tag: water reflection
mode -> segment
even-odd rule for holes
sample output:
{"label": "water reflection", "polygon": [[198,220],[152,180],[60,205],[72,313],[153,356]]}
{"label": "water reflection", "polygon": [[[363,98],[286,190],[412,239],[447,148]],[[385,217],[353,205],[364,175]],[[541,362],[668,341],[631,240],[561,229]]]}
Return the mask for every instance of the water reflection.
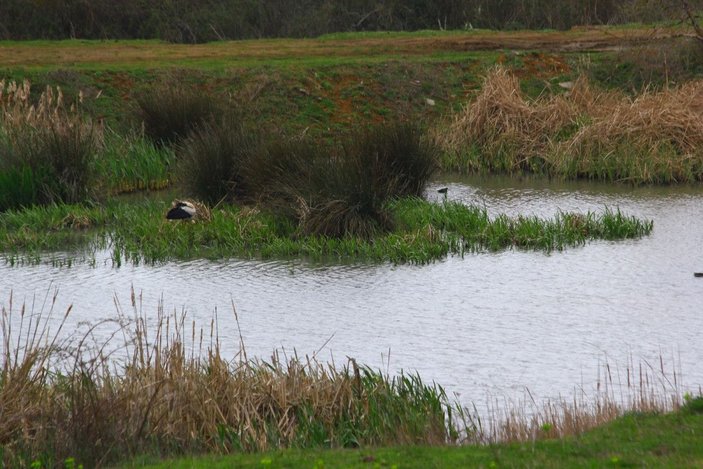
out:
{"label": "water reflection", "polygon": [[[703,189],[694,187],[634,188],[493,179],[445,179],[436,185],[449,187],[447,198],[485,206],[491,216],[500,213],[549,216],[559,211],[600,211],[607,207],[620,207],[624,212],[655,220],[651,237],[620,242],[601,241],[549,254],[517,250],[452,257],[426,266],[360,265],[315,265],[301,261],[242,261],[238,260],[173,262],[158,266],[113,266],[108,252],[98,252],[94,265],[79,263],[67,268],[47,265],[0,266],[0,304],[7,305],[9,292],[14,291],[15,303],[44,295],[48,288],[59,288],[57,311],[73,303],[72,323],[115,318],[114,296],[128,306],[131,287],[143,295],[144,312],[155,314],[160,300],[168,311],[185,309],[206,330],[216,310],[225,351],[235,354],[240,337],[231,307],[234,303],[249,356],[268,357],[275,347],[306,354],[319,351],[319,357],[341,363],[348,355],[382,370],[417,370],[423,378],[439,382],[466,402],[483,399],[486,394],[517,396],[527,387],[536,396],[570,395],[576,386],[594,385],[599,363],[607,358],[611,365],[625,364],[629,357],[657,362],[660,355],[682,367],[685,382],[692,386],[703,384],[703,352],[698,336],[702,329],[703,280],[694,278],[692,272],[703,270]],[[443,196],[430,187],[427,194],[441,202]]]}

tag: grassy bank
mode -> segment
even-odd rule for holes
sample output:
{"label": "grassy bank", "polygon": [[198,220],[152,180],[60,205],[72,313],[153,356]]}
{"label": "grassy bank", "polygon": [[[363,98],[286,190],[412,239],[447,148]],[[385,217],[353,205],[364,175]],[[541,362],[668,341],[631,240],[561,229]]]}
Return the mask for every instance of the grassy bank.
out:
{"label": "grassy bank", "polygon": [[[198,460],[164,461],[160,467],[176,465],[220,466],[312,467],[376,464],[441,467],[454,463],[522,465],[526,457],[546,464],[655,463],[685,464],[701,460],[702,399],[683,395],[665,371],[644,366],[627,370],[628,383],[616,383],[608,372],[598,395],[555,401],[527,412],[520,408],[493,409],[488,419],[449,399],[439,384],[426,385],[418,375],[388,376],[350,360],[340,364],[324,364],[313,357],[274,353],[269,361],[249,360],[240,336],[240,350],[234,357],[222,356],[215,318],[208,332],[198,328],[182,314],[145,313],[133,291],[130,305],[119,307],[116,319],[63,331],[72,310],[38,313],[28,305],[3,306],[0,327],[3,338],[0,360],[0,456],[4,464],[13,467],[101,466],[132,460],[136,457],[163,458],[206,453],[217,455]],[[623,416],[627,411],[632,413],[592,433],[584,432]],[[654,415],[677,409],[684,408],[675,414]]]}
{"label": "grassy bank", "polygon": [[[639,27],[578,29],[564,32],[432,32],[327,36],[316,39],[226,42],[181,47],[150,41],[105,43],[86,41],[3,43],[2,75],[7,78],[0,102],[4,112],[0,132],[0,210],[38,204],[100,200],[117,192],[176,186],[188,195],[206,198],[187,185],[191,155],[206,154],[199,166],[209,169],[229,162],[221,155],[231,143],[215,132],[190,133],[201,124],[236,114],[237,124],[256,139],[275,142],[262,155],[306,139],[311,147],[338,142],[359,129],[395,122],[413,123],[422,134],[431,129],[445,153],[438,161],[444,170],[499,173],[535,172],[552,176],[643,183],[699,182],[703,171],[697,138],[700,117],[696,112],[699,85],[694,83],[659,92],[650,91],[694,78],[702,63],[700,51],[676,29]],[[511,78],[485,73],[498,62]],[[235,169],[218,167],[217,173],[234,177]],[[347,149],[324,154],[333,161]],[[613,46],[623,47],[618,53],[599,50]],[[233,181],[223,179],[221,186],[231,186]],[[564,94],[561,83],[573,88]],[[370,158],[374,148],[362,149]],[[621,94],[602,89],[615,87]]]}
{"label": "grassy bank", "polygon": [[699,467],[703,461],[703,414],[701,410],[702,399],[698,398],[679,412],[668,414],[650,414],[632,413],[577,437],[506,445],[451,447],[410,447],[370,448],[358,450],[293,450],[247,455],[214,456],[199,458],[172,459],[162,462],[151,462],[147,459],[124,465],[124,467],[175,468],[223,468],[227,467],[268,468],[358,468],[381,467],[416,468],[478,467],[526,467],[556,468],[573,467],[639,467],[690,468]]}
{"label": "grassy bank", "polygon": [[168,221],[163,217],[169,206],[169,202],[145,199],[140,202],[111,203],[97,206],[55,205],[5,213],[0,216],[0,240],[5,256],[12,262],[30,261],[42,251],[83,247],[91,249],[106,247],[112,251],[113,261],[118,265],[123,261],[151,263],[174,259],[243,257],[283,258],[294,256],[331,260],[348,259],[379,261],[426,263],[453,254],[514,248],[552,251],[580,245],[595,239],[615,240],[642,237],[651,231],[652,223],[614,211],[582,214],[562,213],[553,218],[490,216],[485,209],[452,202],[435,204],[415,198],[392,201],[387,208],[394,220],[395,230],[371,239],[349,236],[339,238],[301,235],[299,228],[288,220],[254,208],[225,205],[213,210],[210,221],[188,222]]}
{"label": "grassy bank", "polygon": [[[3,308],[0,327],[3,335],[0,376],[0,462],[11,467],[60,467],[68,458],[92,468],[142,453],[170,455],[183,453],[259,451],[285,447],[351,447],[400,444],[442,444],[457,438],[451,418],[451,405],[440,386],[424,384],[418,376],[408,375],[389,377],[351,361],[340,367],[317,362],[316,358],[274,355],[270,361],[248,360],[244,346],[233,360],[222,356],[216,330],[198,332],[180,315],[167,316],[160,310],[156,319],[141,312],[132,293],[132,311],[119,311],[117,320],[61,333],[70,308],[60,320],[26,310],[25,304],[15,311]],[[107,329],[105,342],[96,341],[94,331]]]}

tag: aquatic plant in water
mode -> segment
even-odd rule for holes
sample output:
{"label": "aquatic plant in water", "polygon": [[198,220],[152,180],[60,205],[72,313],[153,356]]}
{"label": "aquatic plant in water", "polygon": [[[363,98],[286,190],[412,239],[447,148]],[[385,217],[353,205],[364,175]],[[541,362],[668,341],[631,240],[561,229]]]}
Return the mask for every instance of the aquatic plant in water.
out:
{"label": "aquatic plant in water", "polygon": [[298,225],[292,220],[261,208],[236,206],[225,204],[216,208],[207,222],[172,222],[164,218],[170,203],[163,201],[146,200],[136,203],[113,203],[93,206],[61,205],[6,212],[0,216],[0,245],[5,253],[28,253],[30,257],[38,250],[66,248],[66,242],[88,244],[113,250],[115,263],[124,261],[153,263],[173,259],[238,257],[285,258],[294,256],[328,260],[351,259],[370,261],[426,263],[452,254],[509,248],[534,249],[549,251],[583,244],[590,240],[601,239],[615,240],[641,237],[651,232],[652,222],[625,215],[618,210],[583,214],[561,213],[552,218],[490,216],[484,208],[452,202],[436,204],[417,198],[391,200],[385,207],[394,221],[394,230],[371,237],[349,235],[338,237],[300,234]]}

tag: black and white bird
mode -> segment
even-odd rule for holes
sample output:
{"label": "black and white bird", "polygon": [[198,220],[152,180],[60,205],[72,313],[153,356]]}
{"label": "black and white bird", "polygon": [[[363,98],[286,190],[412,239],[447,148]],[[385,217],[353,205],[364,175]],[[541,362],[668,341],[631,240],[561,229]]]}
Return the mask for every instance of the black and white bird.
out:
{"label": "black and white bird", "polygon": [[195,206],[190,202],[176,200],[171,209],[166,213],[166,218],[172,220],[190,220],[194,218],[197,212]]}

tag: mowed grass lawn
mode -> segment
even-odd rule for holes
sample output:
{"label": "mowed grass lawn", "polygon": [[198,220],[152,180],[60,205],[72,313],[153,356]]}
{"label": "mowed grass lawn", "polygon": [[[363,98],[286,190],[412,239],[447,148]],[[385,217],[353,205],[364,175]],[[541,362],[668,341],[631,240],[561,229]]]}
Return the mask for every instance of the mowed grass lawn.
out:
{"label": "mowed grass lawn", "polygon": [[567,468],[650,467],[695,468],[703,467],[703,397],[695,399],[681,411],[664,415],[629,414],[609,424],[581,435],[564,439],[484,446],[438,447],[407,447],[343,450],[290,450],[259,454],[246,454],[184,458],[155,462],[147,459],[134,461],[122,467],[179,468],[223,468],[240,467],[263,468],[419,468],[503,468],[508,467]]}

